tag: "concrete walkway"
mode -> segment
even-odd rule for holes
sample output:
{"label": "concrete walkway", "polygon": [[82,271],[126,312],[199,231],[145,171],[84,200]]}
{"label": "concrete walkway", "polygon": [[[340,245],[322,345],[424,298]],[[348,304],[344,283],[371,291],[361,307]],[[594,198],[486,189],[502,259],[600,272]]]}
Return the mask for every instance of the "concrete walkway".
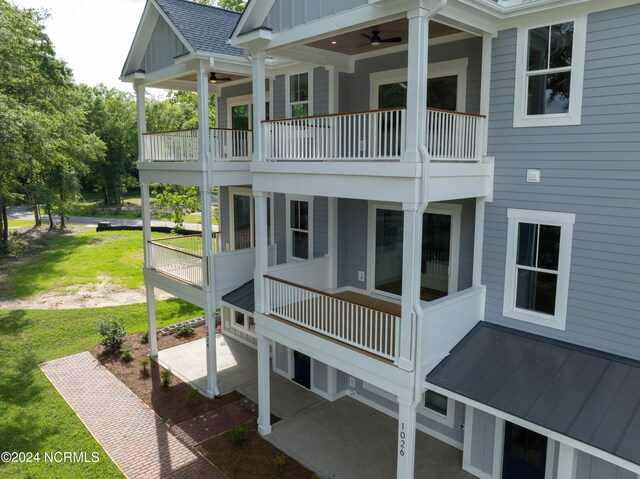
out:
{"label": "concrete walkway", "polygon": [[131,391],[96,360],[88,351],[41,364],[41,369],[111,458],[129,479],[135,479],[225,479],[224,475],[189,447],[195,442],[180,429],[180,436],[174,435],[157,415],[137,398]]}

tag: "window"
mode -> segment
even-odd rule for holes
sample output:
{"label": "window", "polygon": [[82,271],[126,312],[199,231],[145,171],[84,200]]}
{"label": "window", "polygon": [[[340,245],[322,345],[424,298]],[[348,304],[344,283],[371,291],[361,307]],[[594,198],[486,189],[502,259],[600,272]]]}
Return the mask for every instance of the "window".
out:
{"label": "window", "polygon": [[236,311],[234,313],[234,324],[238,326],[240,326],[244,328],[245,324],[245,317],[244,313],[243,313]]}
{"label": "window", "polygon": [[575,215],[571,214],[508,209],[508,231],[503,314],[508,317],[544,325],[558,329],[565,329],[572,233]]}
{"label": "window", "polygon": [[519,73],[516,84],[514,126],[542,126],[572,124],[579,124],[582,96],[582,87],[586,33],[585,19],[576,19],[543,26],[520,29],[518,36],[518,55],[516,68]]}
{"label": "window", "polygon": [[[251,189],[247,188],[229,188],[229,219],[231,228],[230,235],[230,245],[225,249],[230,250],[238,250],[252,248],[255,244],[255,236],[254,227],[255,223],[254,214],[254,199]],[[271,207],[271,198],[267,196],[267,236],[268,244],[273,244],[273,239],[272,216],[274,213]]]}
{"label": "window", "polygon": [[300,73],[300,74],[289,75],[289,116],[296,118],[309,116],[309,93],[310,89],[309,80],[309,73]]}
{"label": "window", "polygon": [[296,259],[308,259],[312,258],[312,246],[310,225],[312,224],[312,201],[304,199],[292,198],[289,201],[288,232],[289,246],[288,245],[289,258]]}
{"label": "window", "polygon": [[425,415],[431,419],[452,428],[454,424],[454,400],[431,390],[427,390],[424,395],[424,402],[423,406]]}
{"label": "window", "polygon": [[[255,333],[255,322],[253,317],[247,311],[243,310],[237,310],[229,308],[225,308],[225,318],[231,318],[231,324],[234,330],[239,331],[245,333]],[[228,324],[228,320],[225,320],[225,324]]]}

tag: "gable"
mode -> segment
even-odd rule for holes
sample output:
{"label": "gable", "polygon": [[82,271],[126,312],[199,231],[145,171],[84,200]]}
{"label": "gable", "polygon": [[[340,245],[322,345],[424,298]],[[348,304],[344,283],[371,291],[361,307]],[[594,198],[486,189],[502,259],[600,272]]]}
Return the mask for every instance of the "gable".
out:
{"label": "gable", "polygon": [[263,26],[270,28],[275,32],[295,27],[316,20],[327,17],[368,4],[368,0],[325,0],[321,1],[315,0],[275,0],[273,5],[267,16]]}
{"label": "gable", "polygon": [[167,22],[161,17],[159,17],[148,44],[145,50],[141,65],[138,67],[148,73],[173,65],[176,57],[188,53],[189,50],[174,32]]}

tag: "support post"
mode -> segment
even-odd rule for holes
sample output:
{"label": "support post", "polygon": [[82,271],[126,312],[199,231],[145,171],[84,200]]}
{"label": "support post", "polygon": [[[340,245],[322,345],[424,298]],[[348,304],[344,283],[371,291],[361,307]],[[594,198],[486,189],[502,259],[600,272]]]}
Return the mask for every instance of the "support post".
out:
{"label": "support post", "polygon": [[259,411],[258,420],[258,431],[260,435],[264,436],[271,433],[270,415],[270,360],[269,356],[270,340],[266,337],[262,335],[258,335],[257,339],[258,353],[258,407]]}
{"label": "support post", "polygon": [[[491,80],[491,67],[492,45],[493,34],[485,33],[482,39],[482,55],[481,78],[480,101],[480,114],[483,115],[488,116],[490,103],[490,94],[491,88],[490,84]],[[483,156],[487,156],[488,136],[488,117],[483,120],[482,143],[483,147],[481,153]]]}
{"label": "support post", "polygon": [[266,110],[265,106],[266,98],[266,93],[265,52],[252,52],[252,70],[253,104],[253,136],[254,142],[253,161],[263,161],[264,157],[264,139],[262,121],[266,119]]}
{"label": "support post", "polygon": [[148,327],[148,333],[149,355],[153,358],[157,358],[158,354],[157,336],[155,300],[154,287],[148,284],[146,286],[147,311]]}
{"label": "support post", "polygon": [[474,233],[473,269],[472,280],[472,285],[476,287],[481,285],[482,264],[483,258],[484,221],[485,215],[485,207],[486,197],[478,197],[476,200],[475,212]]}
{"label": "support post", "polygon": [[268,231],[267,220],[268,216],[267,199],[267,193],[260,191],[253,192],[255,202],[254,209],[255,232],[256,244],[255,250],[256,258],[256,263],[254,273],[255,310],[260,313],[266,313],[266,297],[264,276],[268,271]]}
{"label": "support post", "polygon": [[414,475],[415,453],[416,427],[416,407],[409,401],[399,398],[398,425],[397,474],[397,479],[413,479]]}
{"label": "support post", "polygon": [[557,478],[570,479],[574,479],[576,476],[576,467],[577,463],[576,458],[577,454],[575,448],[574,448],[563,443],[559,443],[558,469],[557,474]]}
{"label": "support post", "polygon": [[139,161],[142,162],[146,160],[144,148],[144,135],[146,132],[146,108],[145,99],[146,91],[144,86],[140,83],[135,83],[134,89],[135,88],[137,107],[137,117],[138,139],[139,157]]}

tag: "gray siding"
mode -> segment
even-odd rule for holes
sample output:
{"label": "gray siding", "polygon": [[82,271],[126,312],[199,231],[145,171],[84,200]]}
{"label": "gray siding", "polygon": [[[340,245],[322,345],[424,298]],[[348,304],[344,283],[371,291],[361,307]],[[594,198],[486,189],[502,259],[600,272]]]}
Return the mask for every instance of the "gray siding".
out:
{"label": "gray siding", "polygon": [[313,204],[313,257],[315,258],[325,256],[328,252],[328,197],[319,197],[315,196]]}
{"label": "gray siding", "polygon": [[277,245],[277,264],[281,264],[286,263],[287,259],[286,238],[286,199],[284,194],[280,193],[274,193],[274,216],[275,214],[274,223],[275,228],[274,231],[274,241]]}
{"label": "gray siding", "polygon": [[470,465],[481,471],[491,475],[493,467],[494,439],[496,422],[496,417],[476,409],[473,412],[473,421],[471,439],[471,447],[469,459]]}
{"label": "gray siding", "polygon": [[167,22],[161,17],[159,17],[142,60],[141,67],[147,74],[156,71],[174,64],[175,57],[185,54],[189,51],[173,31]]}
{"label": "gray siding", "polygon": [[[339,81],[339,104],[341,112],[369,110],[370,106],[370,80],[369,75],[373,73],[407,67],[407,51],[361,60],[356,62],[355,72],[351,74],[341,73]],[[434,63],[468,57],[466,104],[466,111],[472,113],[479,113],[481,70],[481,61],[482,41],[479,37],[429,47],[429,63]]]}
{"label": "gray siding", "polygon": [[219,187],[218,198],[219,204],[218,215],[220,242],[222,250],[226,252],[228,244],[230,247],[230,219],[229,190],[227,186]]}
{"label": "gray siding", "polygon": [[339,198],[338,203],[338,287],[350,286],[358,288],[366,288],[366,282],[358,281],[357,271],[364,271],[367,275],[367,227],[368,205],[366,200],[354,200]]}
{"label": "gray siding", "polygon": [[329,114],[329,72],[323,67],[316,67],[313,71],[313,114],[316,115]]}
{"label": "gray siding", "polygon": [[[640,323],[637,318],[640,307],[640,212],[640,160],[640,97],[638,67],[640,63],[640,38],[637,33],[640,22],[640,4],[592,14],[588,17],[582,124],[578,126],[523,128],[512,128],[515,73],[516,30],[501,31],[493,43],[489,133],[489,154],[495,156],[494,202],[488,206],[486,213],[483,272],[483,283],[487,285],[486,319],[504,325],[640,359]],[[559,331],[502,317],[508,207],[575,213],[566,331]],[[527,168],[541,169],[541,183],[525,183]]]}
{"label": "gray siding", "polygon": [[314,373],[313,387],[318,390],[324,393],[328,393],[328,366],[321,362],[314,359],[313,362],[313,375]]}
{"label": "gray siding", "polygon": [[279,370],[289,374],[289,349],[281,344],[276,342],[276,366]]}
{"label": "gray siding", "polygon": [[277,75],[273,82],[273,104],[271,110],[273,113],[273,118],[275,119],[286,118],[286,102],[285,75]]}
{"label": "gray siding", "polygon": [[263,25],[276,31],[284,30],[355,8],[359,6],[367,5],[368,0],[275,0],[273,5]]}
{"label": "gray siding", "polygon": [[576,478],[585,479],[637,479],[637,475],[631,472],[616,466],[608,462],[582,452],[578,452],[576,470]]}
{"label": "gray siding", "polygon": [[[227,100],[230,98],[252,94],[252,82],[248,82],[237,85],[222,88],[221,94],[218,98],[218,107],[217,116],[218,122],[217,126],[221,128],[231,128],[230,121],[228,115]],[[269,81],[267,80],[265,86],[267,93],[269,90]],[[251,124],[249,128],[252,128]]]}

